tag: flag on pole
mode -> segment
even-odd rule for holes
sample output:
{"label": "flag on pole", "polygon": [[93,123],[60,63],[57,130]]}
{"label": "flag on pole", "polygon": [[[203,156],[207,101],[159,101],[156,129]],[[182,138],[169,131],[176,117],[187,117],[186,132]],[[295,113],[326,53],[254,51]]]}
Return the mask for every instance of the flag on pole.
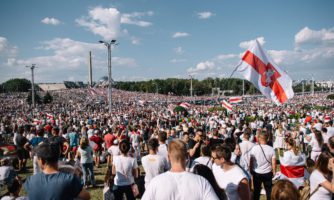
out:
{"label": "flag on pole", "polygon": [[229,99],[229,103],[234,104],[236,104],[242,102],[242,97],[230,97]]}
{"label": "flag on pole", "polygon": [[224,100],[222,102],[222,106],[227,109],[227,111],[231,112],[233,108],[231,104]]}
{"label": "flag on pole", "polygon": [[282,104],[293,97],[294,93],[292,89],[292,81],[286,72],[281,69],[268,57],[266,53],[261,47],[257,39],[256,42],[247,50],[243,56],[240,64],[237,70],[243,75],[245,79],[253,83],[256,88],[265,96],[273,101],[277,104]]}
{"label": "flag on pole", "polygon": [[182,102],[179,106],[180,106],[186,109],[188,109],[192,106],[190,104],[186,102]]}

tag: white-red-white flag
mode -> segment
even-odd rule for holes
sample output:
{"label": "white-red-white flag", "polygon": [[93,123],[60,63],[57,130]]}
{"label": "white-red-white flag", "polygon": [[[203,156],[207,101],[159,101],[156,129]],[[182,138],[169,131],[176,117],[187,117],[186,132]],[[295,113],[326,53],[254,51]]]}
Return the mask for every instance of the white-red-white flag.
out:
{"label": "white-red-white flag", "polygon": [[234,104],[236,104],[242,102],[242,97],[230,97],[229,99],[229,103]]}
{"label": "white-red-white flag", "polygon": [[222,106],[228,110],[230,113],[232,111],[233,107],[232,105],[225,100],[222,101]]}
{"label": "white-red-white flag", "polygon": [[180,106],[186,109],[188,109],[192,106],[190,104],[186,102],[184,102],[180,103],[179,107]]}
{"label": "white-red-white flag", "polygon": [[293,97],[294,93],[292,87],[292,81],[288,74],[277,66],[267,55],[265,51],[261,47],[257,39],[252,46],[246,51],[242,58],[242,60],[238,70],[244,77],[247,80],[253,83],[256,88],[265,96],[273,101],[277,104],[282,104]]}
{"label": "white-red-white flag", "polygon": [[305,164],[306,160],[304,155],[301,154],[297,155],[290,151],[286,152],[285,152],[283,157],[280,157],[280,174],[281,172],[280,178],[283,179],[287,179],[291,181],[298,188],[304,185],[304,178]]}

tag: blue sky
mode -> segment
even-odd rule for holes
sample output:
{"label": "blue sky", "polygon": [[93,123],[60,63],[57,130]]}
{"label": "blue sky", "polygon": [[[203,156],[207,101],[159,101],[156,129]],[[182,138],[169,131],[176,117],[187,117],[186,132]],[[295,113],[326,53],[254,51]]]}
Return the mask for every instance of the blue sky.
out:
{"label": "blue sky", "polygon": [[157,78],[188,78],[190,73],[198,79],[209,77],[228,77],[233,69],[238,63],[242,54],[254,40],[258,39],[276,63],[294,79],[310,79],[312,75],[318,80],[327,80],[334,79],[334,1],[330,0],[313,1],[309,0],[283,0],[279,1],[263,0],[242,1],[202,0],[168,0],[125,0],[119,1],[61,0],[56,1],[42,0],[21,1],[17,0],[2,0],[0,6],[0,82],[17,77],[30,79],[30,70],[24,67],[36,63],[35,78],[36,82],[61,82],[65,80],[88,82],[88,52],[93,51],[93,77],[95,81],[107,74],[107,49],[96,41],[103,40],[117,39],[119,45],[112,50],[112,71],[114,80],[145,80]]}

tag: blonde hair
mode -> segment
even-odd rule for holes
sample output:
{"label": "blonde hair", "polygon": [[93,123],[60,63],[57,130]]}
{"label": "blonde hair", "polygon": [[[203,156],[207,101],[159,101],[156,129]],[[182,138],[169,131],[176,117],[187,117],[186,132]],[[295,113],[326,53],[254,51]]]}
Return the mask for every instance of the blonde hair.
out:
{"label": "blonde hair", "polygon": [[296,145],[296,143],[294,139],[290,137],[286,139],[286,143],[290,145],[291,146],[293,151],[295,155],[298,155],[299,151]]}
{"label": "blonde hair", "polygon": [[80,147],[81,149],[85,149],[89,144],[88,138],[84,137],[82,137],[80,141]]}
{"label": "blonde hair", "polygon": [[185,164],[187,157],[187,150],[186,143],[183,141],[179,139],[175,139],[171,141],[168,146],[168,154],[171,160],[178,162],[184,162]]}

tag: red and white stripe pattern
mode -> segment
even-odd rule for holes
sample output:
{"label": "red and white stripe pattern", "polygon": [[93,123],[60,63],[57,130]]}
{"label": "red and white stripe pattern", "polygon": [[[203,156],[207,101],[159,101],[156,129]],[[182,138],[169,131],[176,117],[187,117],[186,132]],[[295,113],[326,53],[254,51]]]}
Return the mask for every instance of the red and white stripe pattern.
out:
{"label": "red and white stripe pattern", "polygon": [[54,119],[54,116],[51,114],[46,113],[46,117],[51,120],[52,119]]}
{"label": "red and white stripe pattern", "polygon": [[186,102],[183,102],[178,105],[186,109],[188,109],[192,106],[190,104]]}
{"label": "red and white stripe pattern", "polygon": [[222,101],[222,106],[228,110],[230,113],[232,111],[233,107],[232,105],[225,100]]}
{"label": "red and white stripe pattern", "polygon": [[261,47],[257,39],[252,46],[247,50],[243,56],[240,64],[238,70],[245,78],[247,80],[253,83],[256,88],[265,96],[273,101],[277,104],[282,104],[295,95],[292,89],[292,80],[285,71],[281,70],[278,66],[277,67],[271,59]]}
{"label": "red and white stripe pattern", "polygon": [[[280,157],[280,163],[281,179],[287,179],[291,181],[298,188],[304,184],[304,174],[305,168],[304,170],[305,162],[305,158],[300,155],[300,154],[296,156],[291,151],[284,154],[284,157]],[[288,156],[287,155],[287,154],[292,154]]]}
{"label": "red and white stripe pattern", "polygon": [[242,102],[242,97],[230,97],[229,99],[229,103],[234,104],[236,104]]}

